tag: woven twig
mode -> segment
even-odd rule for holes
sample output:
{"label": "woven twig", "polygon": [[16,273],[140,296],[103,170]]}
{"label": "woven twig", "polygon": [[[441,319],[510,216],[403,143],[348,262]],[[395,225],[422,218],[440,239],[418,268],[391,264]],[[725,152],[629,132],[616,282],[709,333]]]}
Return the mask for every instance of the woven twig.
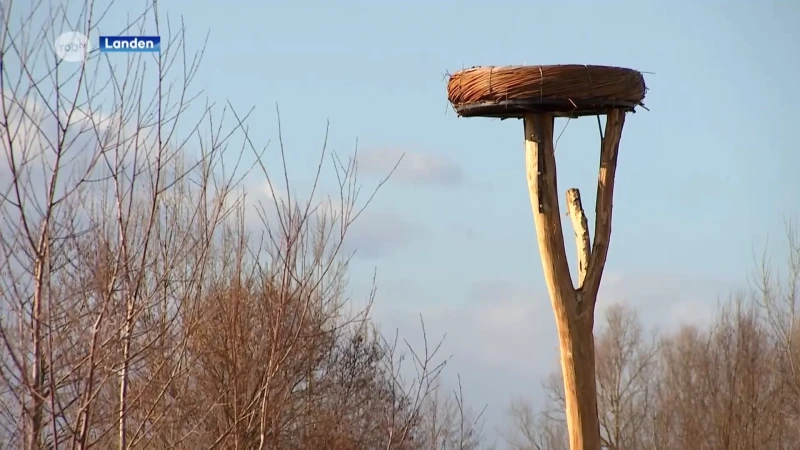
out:
{"label": "woven twig", "polygon": [[624,101],[640,105],[645,97],[646,88],[643,76],[640,72],[631,69],[603,66],[579,65],[553,65],[545,66],[478,67],[459,71],[450,77],[448,83],[448,98],[454,107],[486,102],[501,102],[511,100],[540,99],[556,99],[570,101],[593,100],[601,99]]}

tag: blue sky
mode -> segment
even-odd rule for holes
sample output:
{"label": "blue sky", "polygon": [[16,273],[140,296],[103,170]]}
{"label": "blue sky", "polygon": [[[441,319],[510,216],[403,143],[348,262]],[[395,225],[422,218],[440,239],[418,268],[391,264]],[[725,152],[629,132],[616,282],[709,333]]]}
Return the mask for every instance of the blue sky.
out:
{"label": "blue sky", "polygon": [[[716,277],[738,277],[751,263],[753,241],[781,231],[783,216],[797,201],[800,154],[792,146],[793,103],[800,98],[800,89],[794,86],[796,58],[791,57],[800,35],[790,29],[800,10],[793,2],[646,3],[591,2],[242,2],[238,4],[195,1],[170,1],[169,12],[182,15],[196,37],[212,31],[203,70],[197,80],[214,100],[228,100],[242,108],[257,105],[252,122],[265,125],[253,133],[263,141],[275,135],[275,102],[280,105],[288,145],[300,161],[318,149],[326,118],[332,121],[332,142],[341,152],[351,148],[357,136],[363,150],[394,150],[434,154],[457,163],[465,176],[462,184],[454,186],[392,185],[381,194],[377,208],[390,210],[422,229],[414,246],[380,261],[381,272],[427,284],[435,279],[457,292],[466,280],[502,278],[539,280],[532,228],[522,163],[521,123],[483,119],[458,119],[447,107],[444,74],[470,65],[536,63],[580,63],[620,65],[648,72],[647,111],[629,117],[623,139],[609,272],[650,271]],[[571,122],[558,147],[561,187],[579,187],[588,199],[595,184],[598,138],[593,118]],[[443,299],[431,285],[427,299],[459,304],[459,297]],[[452,230],[456,226],[475,232],[470,239]]]}
{"label": "blue sky", "polygon": [[[457,118],[447,103],[445,74],[476,65],[580,63],[630,67],[646,73],[648,109],[627,117],[620,151],[612,239],[600,302],[627,301],[639,307],[646,322],[666,328],[681,320],[704,320],[720,297],[743,285],[757,255],[768,245],[778,258],[785,217],[797,217],[800,200],[800,149],[796,144],[800,34],[800,3],[789,1],[635,1],[575,2],[511,1],[257,1],[169,0],[160,8],[176,22],[181,15],[188,28],[189,47],[199,51],[207,31],[211,35],[196,83],[213,102],[230,102],[242,112],[253,106],[251,138],[262,143],[277,137],[276,103],[280,106],[284,138],[294,182],[310,183],[328,118],[331,123],[330,146],[345,155],[355,148],[356,137],[366,160],[361,169],[366,185],[374,185],[403,151],[406,163],[379,194],[366,219],[354,228],[355,241],[362,249],[352,268],[353,295],[363,296],[375,268],[378,272],[377,318],[388,329],[399,326],[403,335],[417,334],[416,316],[422,312],[433,335],[448,334],[445,350],[455,356],[448,380],[460,372],[469,400],[478,407],[488,402],[489,427],[501,422],[507,401],[517,394],[537,399],[541,378],[557,367],[555,328],[542,277],[524,171],[521,122]],[[579,187],[591,218],[600,142],[594,118],[570,121],[556,149],[560,188]],[[99,32],[115,35],[125,13],[138,10],[133,4],[117,8]],[[567,120],[556,123],[559,133]]]}

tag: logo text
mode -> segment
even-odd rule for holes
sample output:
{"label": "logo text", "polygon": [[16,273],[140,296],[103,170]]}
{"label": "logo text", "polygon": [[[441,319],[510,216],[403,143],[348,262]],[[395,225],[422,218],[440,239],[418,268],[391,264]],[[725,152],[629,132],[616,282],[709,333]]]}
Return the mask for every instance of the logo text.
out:
{"label": "logo text", "polygon": [[101,52],[160,52],[160,36],[100,36],[99,48]]}

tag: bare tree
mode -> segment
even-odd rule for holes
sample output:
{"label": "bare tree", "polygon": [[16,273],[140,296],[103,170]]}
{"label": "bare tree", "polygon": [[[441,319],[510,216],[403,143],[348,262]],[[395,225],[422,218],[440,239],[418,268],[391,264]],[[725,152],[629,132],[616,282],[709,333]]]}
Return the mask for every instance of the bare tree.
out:
{"label": "bare tree", "polygon": [[778,356],[776,363],[786,389],[784,393],[787,399],[786,417],[795,428],[800,427],[800,317],[798,317],[798,296],[800,296],[800,234],[794,221],[788,220],[786,224],[786,262],[784,270],[773,267],[766,254],[762,257],[760,269],[755,280],[755,290],[753,294],[764,313],[772,334],[776,340]]}
{"label": "bare tree", "polygon": [[423,408],[423,419],[418,432],[418,440],[422,448],[441,450],[477,450],[485,442],[482,433],[482,417],[486,407],[476,415],[466,406],[460,376],[457,390],[449,394],[438,384],[433,393],[427,398]]}
{"label": "bare tree", "polygon": [[598,337],[596,343],[597,365],[596,373],[598,389],[598,411],[601,428],[601,437],[604,448],[615,449],[641,448],[647,444],[648,417],[651,415],[654,404],[652,383],[657,377],[655,370],[657,351],[655,335],[649,339],[644,334],[637,312],[630,307],[623,304],[610,305],[605,314],[605,328]]}
{"label": "bare tree", "polygon": [[687,327],[674,336],[666,339],[664,349],[664,388],[660,407],[664,428],[669,427],[669,433],[662,432],[662,448],[681,448],[690,443],[697,448],[729,448],[734,449],[789,448],[785,437],[786,429],[781,418],[781,384],[774,367],[776,347],[754,305],[738,299],[723,307],[715,323],[705,332]]}
{"label": "bare tree", "polygon": [[[119,448],[129,448],[160,425],[169,407],[158,394],[153,404],[131,411],[145,391],[166,392],[185,375],[185,337],[173,333],[179,315],[191,317],[192,304],[178,301],[195,297],[206,266],[210,239],[229,208],[225,202],[232,181],[216,170],[226,144],[226,135],[213,135],[210,142],[201,140],[199,162],[189,164],[184,154],[185,140],[196,137],[197,126],[209,119],[209,108],[201,109],[184,140],[174,134],[191,102],[190,86],[199,61],[186,53],[182,30],[163,29],[155,4],[125,28],[142,30],[146,23],[166,39],[163,51],[152,59],[140,56],[111,60],[92,53],[85,63],[70,63],[51,56],[60,25],[69,23],[86,36],[98,32],[92,2],[79,10],[30,4],[27,11],[16,11],[8,1],[4,5],[2,109],[3,168],[1,250],[3,316],[0,328],[5,347],[2,375],[8,407],[0,419],[12,445],[32,449],[69,446],[86,447],[105,442],[114,434]],[[178,89],[164,78],[177,61],[184,61]],[[166,352],[157,369],[145,362],[152,352]],[[154,84],[143,83],[146,67],[155,68]],[[177,276],[183,277],[178,288],[171,284]],[[31,25],[45,23],[42,32]]]}
{"label": "bare tree", "polygon": [[[597,337],[598,404],[604,447],[611,449],[774,449],[790,449],[797,441],[796,418],[791,415],[794,400],[785,376],[785,341],[775,334],[756,303],[743,297],[737,297],[722,305],[716,320],[705,329],[694,326],[684,326],[675,333],[662,335],[659,341],[644,336],[635,312],[624,306],[613,306],[607,311],[605,328]],[[528,404],[514,404],[512,411],[515,423],[510,444],[515,448],[556,448],[564,440],[548,441],[553,429],[563,426],[564,397],[558,374],[554,373],[545,387],[550,398],[544,410],[536,415]]]}
{"label": "bare tree", "polygon": [[[378,334],[368,318],[375,290],[361,310],[349,312],[346,285],[350,256],[342,252],[347,232],[382,184],[364,198],[357,177],[357,157],[343,159],[323,148],[307,200],[292,195],[282,139],[279,150],[284,172],[274,181],[247,130],[246,118],[229,107],[193,106],[191,84],[203,52],[193,55],[186,50],[183,25],[175,29],[154,3],[121,31],[164,36],[160,54],[105,57],[93,52],[84,63],[71,63],[35,53],[52,49],[61,19],[86,35],[95,34],[106,9],[87,1],[82,9],[48,9],[37,3],[20,12],[4,4],[1,124],[4,155],[0,188],[0,431],[5,446],[16,448],[247,448],[426,449],[419,426],[427,419],[426,406],[447,360],[438,356],[439,345],[400,352],[397,343]],[[256,230],[242,180],[249,176],[263,176],[271,191],[271,201],[257,201],[260,223]],[[321,173],[329,160],[338,181],[334,194],[322,195]],[[469,448],[477,433],[462,426],[458,448]],[[404,355],[411,355],[414,377],[404,377]],[[468,415],[462,400],[456,401],[463,425]],[[33,32],[32,22],[49,24],[41,34]],[[254,155],[255,165],[245,164],[245,153]]]}
{"label": "bare tree", "polygon": [[[501,430],[501,434],[508,447],[513,450],[569,450],[569,444],[566,421],[563,415],[563,407],[561,407],[561,418],[556,418],[548,415],[547,412],[537,413],[530,401],[519,398],[511,402],[508,412],[511,423],[507,428]],[[555,389],[563,389],[563,384],[559,378],[553,377]]]}

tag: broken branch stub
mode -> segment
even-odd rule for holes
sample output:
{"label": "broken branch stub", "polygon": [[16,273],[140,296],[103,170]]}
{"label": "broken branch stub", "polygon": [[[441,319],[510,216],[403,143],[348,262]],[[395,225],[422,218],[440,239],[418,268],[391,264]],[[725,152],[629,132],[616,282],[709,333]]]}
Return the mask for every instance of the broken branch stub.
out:
{"label": "broken branch stub", "polygon": [[588,268],[590,257],[590,237],[588,227],[588,222],[582,206],[579,189],[573,188],[566,191],[568,214],[571,220],[575,234],[578,263],[578,282],[577,287],[582,288]]}

